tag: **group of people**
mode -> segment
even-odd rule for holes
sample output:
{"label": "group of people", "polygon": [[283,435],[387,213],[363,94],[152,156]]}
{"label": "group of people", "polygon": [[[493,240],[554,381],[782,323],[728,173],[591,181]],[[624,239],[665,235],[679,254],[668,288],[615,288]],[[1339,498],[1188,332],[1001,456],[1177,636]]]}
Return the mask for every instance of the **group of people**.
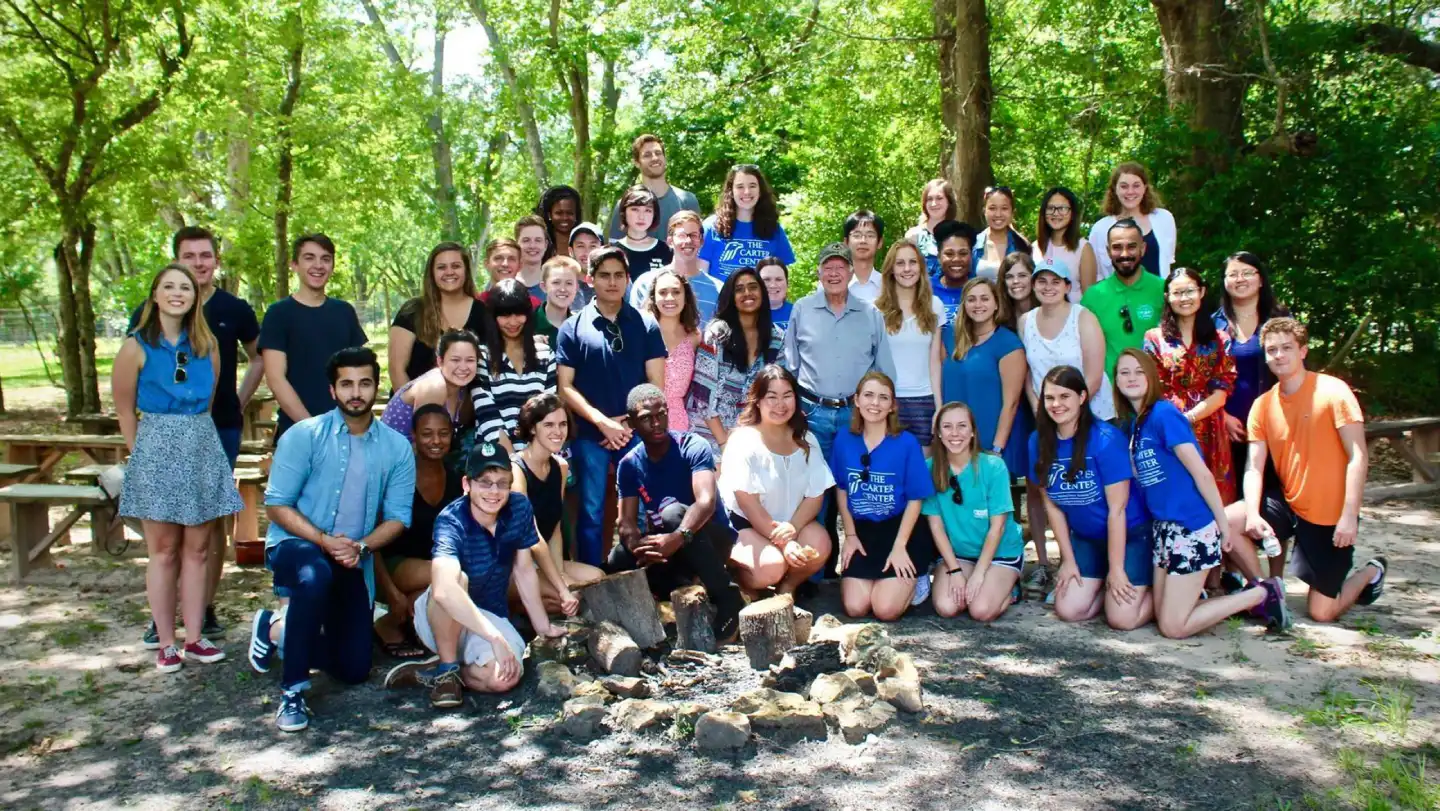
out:
{"label": "group of people", "polygon": [[[525,644],[509,618],[515,607],[542,637],[563,633],[549,618],[577,612],[576,588],[611,572],[643,568],[656,598],[697,580],[711,596],[717,639],[733,638],[744,601],[770,591],[804,593],[818,578],[838,575],[846,613],[892,620],[929,598],[939,616],[997,620],[1020,595],[1027,531],[1038,560],[1026,584],[1050,593],[1058,618],[1131,629],[1154,620],[1164,636],[1186,637],[1242,612],[1282,629],[1290,624],[1282,574],[1288,554],[1314,619],[1327,622],[1383,593],[1385,558],[1354,567],[1354,545],[1367,462],[1360,407],[1343,381],[1305,369],[1308,333],[1278,302],[1263,261],[1240,251],[1217,270],[1219,308],[1210,311],[1205,273],[1174,265],[1176,227],[1139,164],[1116,166],[1099,220],[1082,239],[1079,198],[1063,187],[1043,195],[1033,243],[1015,227],[1016,196],[1003,185],[985,190],[985,228],[957,222],[955,194],[943,179],[925,185],[917,225],[886,249],[884,221],[867,209],[854,212],[816,258],[817,290],[790,303],[787,271],[796,262],[762,170],[746,163],[729,170],[714,214],[702,220],[693,194],[667,184],[664,144],[647,134],[631,150],[642,181],[622,195],[606,228],[579,221],[580,197],[565,186],[545,191],[535,212],[483,249],[484,282],[465,245],[441,242],[427,258],[421,294],[402,305],[390,327],[385,378],[351,305],[326,294],[337,250],[322,233],[296,238],[290,259],[299,289],[257,319],[246,303],[215,286],[219,241],[204,228],[181,229],[114,365],[114,397],[130,452],[120,512],[144,521],[153,625],[145,635],[162,671],[223,659],[213,607],[222,539],[216,520],[240,508],[232,481],[241,411],[264,375],[280,409],[268,486],[266,560],[280,604],[254,614],[248,660],[261,673],[281,658],[279,729],[296,732],[310,723],[305,692],[316,667],[349,684],[368,678],[374,641],[402,662],[386,674],[386,686],[425,685],[435,707],[458,706],[465,691],[506,691],[519,681]],[[1050,569],[1046,531],[1059,549],[1058,568]],[[238,349],[252,361],[237,389]],[[391,396],[377,417],[375,403],[387,381]],[[185,637],[176,640],[177,584]]]}

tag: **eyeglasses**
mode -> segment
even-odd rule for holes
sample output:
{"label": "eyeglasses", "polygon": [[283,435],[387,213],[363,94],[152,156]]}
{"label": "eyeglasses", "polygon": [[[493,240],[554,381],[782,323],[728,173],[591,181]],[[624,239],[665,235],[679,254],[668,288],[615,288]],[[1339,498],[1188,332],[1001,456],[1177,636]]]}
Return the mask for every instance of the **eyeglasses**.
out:
{"label": "eyeglasses", "polygon": [[860,456],[860,460],[862,465],[862,481],[868,484],[871,480],[870,466],[871,464],[871,453],[865,453]]}
{"label": "eyeglasses", "polygon": [[958,478],[953,472],[949,478],[949,484],[952,491],[952,500],[955,505],[963,505],[963,495]]}
{"label": "eyeglasses", "polygon": [[1130,309],[1127,305],[1123,305],[1120,311],[1123,322],[1122,327],[1125,333],[1129,334],[1133,333],[1135,329]]}
{"label": "eyeglasses", "polygon": [[186,368],[190,358],[188,353],[183,351],[177,351],[175,358],[175,370],[173,379],[175,384],[185,384],[188,379]]}
{"label": "eyeglasses", "polygon": [[497,492],[509,489],[509,484],[499,481],[479,479],[472,479],[470,482],[470,487],[481,492]]}
{"label": "eyeglasses", "polygon": [[603,328],[607,342],[612,352],[618,353],[623,352],[624,348],[623,331],[618,323],[606,320]]}
{"label": "eyeglasses", "polygon": [[1196,288],[1187,288],[1178,290],[1171,290],[1169,294],[1171,298],[1179,300],[1186,300],[1200,297],[1200,290]]}
{"label": "eyeglasses", "polygon": [[1067,205],[1047,205],[1045,208],[1045,214],[1065,214],[1071,212],[1071,207]]}
{"label": "eyeglasses", "polygon": [[1225,281],[1238,281],[1242,280],[1247,281],[1255,279],[1260,275],[1258,271],[1253,269],[1247,269],[1242,271],[1227,271],[1224,275]]}

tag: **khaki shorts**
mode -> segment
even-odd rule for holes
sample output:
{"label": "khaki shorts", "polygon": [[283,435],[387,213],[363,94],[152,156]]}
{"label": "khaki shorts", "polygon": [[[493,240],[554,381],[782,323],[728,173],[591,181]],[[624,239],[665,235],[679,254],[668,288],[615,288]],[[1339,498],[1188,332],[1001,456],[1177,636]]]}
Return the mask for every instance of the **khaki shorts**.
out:
{"label": "khaki shorts", "polygon": [[[462,628],[458,649],[460,664],[484,666],[495,658],[491,643],[480,635]],[[428,615],[431,598],[431,589],[427,588],[416,600],[414,606],[414,625],[417,636],[423,645],[432,652],[438,652]],[[517,660],[523,659],[525,647],[524,641],[509,620],[482,609],[478,609],[502,634]]]}

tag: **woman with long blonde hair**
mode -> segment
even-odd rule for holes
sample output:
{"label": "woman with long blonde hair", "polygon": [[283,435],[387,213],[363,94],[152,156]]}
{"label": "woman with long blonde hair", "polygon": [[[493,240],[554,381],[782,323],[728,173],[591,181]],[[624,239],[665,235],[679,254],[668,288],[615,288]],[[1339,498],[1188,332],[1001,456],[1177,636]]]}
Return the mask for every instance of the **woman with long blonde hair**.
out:
{"label": "woman with long blonde hair", "polygon": [[[219,349],[203,315],[198,285],[186,265],[168,264],[154,276],[136,328],[119,349],[112,371],[112,390],[121,430],[130,453],[120,500],[120,515],[142,520],[148,552],[146,576],[148,597],[159,640],[156,665],[161,672],[177,672],[186,660],[212,664],[225,658],[225,653],[200,634],[205,620],[207,565],[212,521],[243,508],[230,472],[230,466],[209,412],[219,365]],[[184,645],[177,645],[175,626],[177,572],[185,631]]]}
{"label": "woman with long blonde hair", "polygon": [[923,447],[929,444],[932,418],[941,401],[941,328],[945,321],[944,306],[938,297],[933,295],[920,250],[914,242],[903,238],[892,245],[881,267],[882,289],[874,304],[882,315],[896,369],[895,392],[898,417],[902,428],[913,434]]}

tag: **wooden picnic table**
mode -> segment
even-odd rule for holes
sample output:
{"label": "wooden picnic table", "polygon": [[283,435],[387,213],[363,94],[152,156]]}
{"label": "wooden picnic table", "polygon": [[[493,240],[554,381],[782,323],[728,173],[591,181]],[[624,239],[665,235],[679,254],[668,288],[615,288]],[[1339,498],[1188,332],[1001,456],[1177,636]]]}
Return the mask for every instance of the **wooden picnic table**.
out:
{"label": "wooden picnic table", "polygon": [[[38,466],[27,464],[16,464],[2,463],[0,467],[0,487],[27,481],[29,476],[38,473]],[[12,530],[10,511],[6,509],[0,509],[0,539],[9,538]]]}
{"label": "wooden picnic table", "polygon": [[[42,484],[13,484],[0,489],[0,503],[10,515],[13,528],[12,539],[12,579],[18,584],[36,563],[47,562],[50,546],[68,542],[68,530],[85,514],[89,513],[95,549],[103,548],[107,535],[123,531],[115,520],[115,510],[111,501],[99,487],[84,485]],[[52,529],[49,519],[49,508],[55,504],[71,508],[69,513]]]}
{"label": "wooden picnic table", "polygon": [[1365,497],[1369,500],[1381,500],[1427,494],[1440,488],[1440,417],[1419,417],[1406,419],[1366,423],[1366,444],[1372,448],[1379,441],[1386,441],[1411,465],[1413,482],[1407,484],[1373,485],[1367,487]]}
{"label": "wooden picnic table", "polygon": [[85,434],[96,435],[113,435],[121,433],[118,417],[115,413],[88,413],[64,418],[67,424],[79,424]]}
{"label": "wooden picnic table", "polygon": [[0,441],[5,447],[4,462],[11,464],[34,465],[37,469],[23,478],[22,482],[32,482],[51,479],[51,472],[58,462],[71,452],[79,452],[91,463],[102,464],[113,464],[121,462],[129,453],[123,437],[116,435],[32,434],[0,434]]}

